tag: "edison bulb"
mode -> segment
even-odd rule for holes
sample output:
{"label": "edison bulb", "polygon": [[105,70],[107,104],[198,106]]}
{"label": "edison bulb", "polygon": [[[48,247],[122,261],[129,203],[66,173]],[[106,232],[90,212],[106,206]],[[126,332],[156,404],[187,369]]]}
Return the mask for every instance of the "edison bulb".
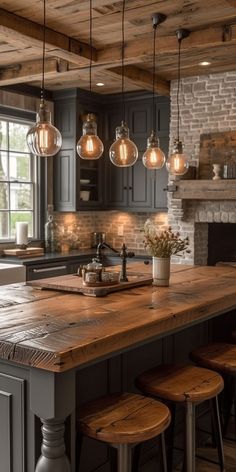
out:
{"label": "edison bulb", "polygon": [[104,149],[103,143],[97,135],[97,125],[94,119],[94,115],[88,114],[83,124],[82,130],[83,134],[79,140],[77,144],[77,153],[82,159],[93,160],[99,159],[103,153]]}
{"label": "edison bulb", "polygon": [[159,146],[159,140],[156,136],[155,132],[153,130],[151,134],[151,135],[147,140],[147,148],[142,158],[143,163],[146,168],[155,170],[156,169],[160,169],[164,166],[165,160],[165,155]]}
{"label": "edison bulb", "polygon": [[177,140],[174,144],[173,150],[172,154],[168,157],[166,164],[166,168],[170,174],[179,176],[184,175],[187,171],[189,167],[189,161],[187,157],[183,152],[182,146],[182,142]]}
{"label": "edison bulb", "polygon": [[128,167],[134,165],[138,158],[138,150],[136,145],[129,138],[129,130],[126,124],[122,120],[121,126],[116,128],[116,139],[110,148],[109,153],[110,159],[113,164],[119,167]]}
{"label": "edison bulb", "polygon": [[61,135],[59,131],[56,127],[52,125],[51,120],[51,114],[46,108],[44,101],[42,100],[40,104],[40,108],[36,120],[36,124],[28,131],[26,139],[30,152],[41,157],[49,157],[53,156],[60,150],[62,143],[62,139]]}

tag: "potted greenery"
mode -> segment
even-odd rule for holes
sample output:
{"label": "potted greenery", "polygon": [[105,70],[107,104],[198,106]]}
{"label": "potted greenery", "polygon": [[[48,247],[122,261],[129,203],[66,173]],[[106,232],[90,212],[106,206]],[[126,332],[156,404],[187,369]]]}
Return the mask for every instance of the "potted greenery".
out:
{"label": "potted greenery", "polygon": [[179,232],[174,233],[170,227],[163,229],[159,229],[149,218],[144,225],[144,246],[153,258],[153,285],[165,286],[169,286],[170,270],[170,259],[172,255],[178,255],[184,251],[188,252],[189,241],[188,237],[181,238]]}

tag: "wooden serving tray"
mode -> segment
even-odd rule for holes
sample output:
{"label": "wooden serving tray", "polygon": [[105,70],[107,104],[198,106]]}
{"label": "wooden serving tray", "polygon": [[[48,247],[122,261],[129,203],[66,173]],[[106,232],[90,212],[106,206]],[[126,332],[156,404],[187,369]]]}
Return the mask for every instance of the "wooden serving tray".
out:
{"label": "wooden serving tray", "polygon": [[27,285],[33,286],[42,289],[55,290],[71,292],[79,293],[87,296],[100,297],[116,291],[127,289],[139,286],[151,284],[153,279],[150,275],[146,275],[138,273],[131,272],[127,274],[129,281],[116,283],[112,285],[108,283],[107,285],[99,286],[87,286],[83,285],[82,277],[75,276],[78,274],[65,275],[32,281],[28,281]]}
{"label": "wooden serving tray", "polygon": [[39,256],[44,254],[44,249],[40,247],[30,247],[32,248],[20,249],[21,248],[5,249],[3,251],[4,255],[12,256],[20,258],[23,258],[35,256]]}

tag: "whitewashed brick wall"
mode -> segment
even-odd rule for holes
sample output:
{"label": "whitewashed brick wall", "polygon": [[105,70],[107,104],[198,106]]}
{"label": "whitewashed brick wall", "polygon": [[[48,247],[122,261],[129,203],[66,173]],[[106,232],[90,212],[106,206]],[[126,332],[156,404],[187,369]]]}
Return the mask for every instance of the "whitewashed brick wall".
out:
{"label": "whitewashed brick wall", "polygon": [[[193,160],[198,162],[200,142],[200,135],[206,133],[236,130],[236,71],[181,79],[180,106],[180,138],[184,144],[184,152]],[[184,236],[189,235],[191,253],[183,258],[176,258],[175,262],[186,263],[206,264],[208,247],[207,234],[207,223],[216,222],[236,222],[236,202],[220,201],[205,201],[199,202],[187,200],[183,202],[181,200],[173,199],[170,194],[169,199],[168,221],[170,225]],[[176,93],[177,89],[177,81],[173,81],[171,85],[171,111],[170,134],[170,149],[176,136],[177,118]]]}

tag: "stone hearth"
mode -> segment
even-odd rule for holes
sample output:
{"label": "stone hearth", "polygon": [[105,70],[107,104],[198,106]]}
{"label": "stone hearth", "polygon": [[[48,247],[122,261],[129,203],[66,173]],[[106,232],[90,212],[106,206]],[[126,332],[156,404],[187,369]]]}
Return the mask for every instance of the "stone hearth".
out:
{"label": "stone hearth", "polygon": [[[213,223],[224,223],[231,224],[236,223],[236,201],[216,200],[184,200],[171,198],[171,203],[169,209],[168,217],[169,223],[175,231],[179,231],[183,237],[187,236],[189,237],[191,253],[181,257],[175,257],[172,261],[178,263],[197,264],[204,265],[208,264],[208,246],[210,242],[208,235],[209,235],[209,226]],[[234,254],[229,254],[230,260],[234,260]],[[224,241],[224,246],[227,244]],[[232,237],[234,239],[233,232]],[[223,261],[223,255],[221,259]],[[223,238],[221,243],[223,243]]]}

